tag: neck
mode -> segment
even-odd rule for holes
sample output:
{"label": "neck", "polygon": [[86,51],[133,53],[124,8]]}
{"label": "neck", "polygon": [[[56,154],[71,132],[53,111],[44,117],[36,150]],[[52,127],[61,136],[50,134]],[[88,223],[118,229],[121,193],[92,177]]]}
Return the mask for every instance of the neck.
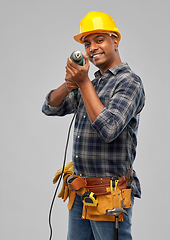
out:
{"label": "neck", "polygon": [[118,65],[122,64],[122,63],[118,50],[116,50],[115,54],[115,58],[109,63],[105,63],[108,65],[103,65],[99,66],[99,69],[102,75],[103,75],[106,70],[111,68],[114,67],[118,66]]}

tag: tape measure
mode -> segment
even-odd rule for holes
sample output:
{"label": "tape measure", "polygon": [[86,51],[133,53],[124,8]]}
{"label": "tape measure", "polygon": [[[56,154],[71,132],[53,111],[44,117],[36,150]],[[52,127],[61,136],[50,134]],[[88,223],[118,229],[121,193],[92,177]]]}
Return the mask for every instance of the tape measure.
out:
{"label": "tape measure", "polygon": [[82,197],[82,200],[85,206],[97,206],[98,202],[98,200],[95,194],[92,192],[91,192],[88,191],[84,193]]}

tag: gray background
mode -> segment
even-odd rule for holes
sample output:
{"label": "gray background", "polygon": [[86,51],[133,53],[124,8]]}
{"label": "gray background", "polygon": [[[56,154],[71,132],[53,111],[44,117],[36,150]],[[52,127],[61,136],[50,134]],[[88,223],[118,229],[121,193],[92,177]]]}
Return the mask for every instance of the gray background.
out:
{"label": "gray background", "polygon": [[[106,12],[112,16],[121,32],[122,38],[119,48],[122,61],[128,62],[133,71],[140,75],[144,83],[146,94],[146,106],[141,116],[140,127],[138,137],[138,149],[135,168],[140,179],[143,191],[142,200],[136,200],[134,209],[133,222],[133,233],[134,239],[161,239],[163,230],[164,236],[169,236],[168,223],[167,219],[169,212],[168,200],[169,194],[168,182],[169,168],[168,162],[169,158],[169,111],[169,81],[168,77],[169,69],[169,39],[170,35],[169,20],[169,5],[167,0],[157,1],[152,0],[144,1],[128,0],[116,1],[106,1],[87,0],[83,2],[76,0],[62,2],[54,0],[1,0],[0,9],[0,27],[1,31],[0,44],[0,89],[1,103],[0,148],[0,239],[7,240],[14,239],[21,240],[40,239],[49,240],[48,213],[55,187],[52,182],[55,173],[62,165],[67,132],[71,116],[67,116],[63,118],[47,117],[41,113],[41,108],[47,93],[52,89],[57,87],[63,82],[65,75],[65,68],[67,57],[75,50],[85,51],[83,46],[75,42],[72,36],[78,33],[78,26],[81,19],[90,11],[94,10]],[[53,239],[66,239],[67,225],[67,205],[57,198],[55,202],[52,215]],[[72,135],[68,152],[67,162],[71,161]],[[96,68],[91,66],[89,75],[92,80]]]}

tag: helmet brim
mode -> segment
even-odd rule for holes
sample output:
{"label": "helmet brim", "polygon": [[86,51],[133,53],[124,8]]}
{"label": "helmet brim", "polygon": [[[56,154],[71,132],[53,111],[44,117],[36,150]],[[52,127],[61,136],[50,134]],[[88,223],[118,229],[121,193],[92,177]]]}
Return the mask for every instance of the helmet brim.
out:
{"label": "helmet brim", "polygon": [[89,31],[78,34],[74,36],[75,41],[79,42],[79,43],[83,44],[83,38],[91,34],[96,33],[110,33],[108,32],[112,33],[116,33],[117,36],[119,41],[120,41],[121,37],[121,35],[119,31],[106,31],[102,29],[97,29],[95,30]]}

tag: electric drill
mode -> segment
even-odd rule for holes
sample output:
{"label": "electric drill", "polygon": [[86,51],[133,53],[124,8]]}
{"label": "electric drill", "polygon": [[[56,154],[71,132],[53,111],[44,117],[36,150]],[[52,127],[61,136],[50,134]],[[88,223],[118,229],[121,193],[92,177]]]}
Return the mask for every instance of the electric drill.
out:
{"label": "electric drill", "polygon": [[[79,51],[74,51],[71,55],[70,57],[72,61],[79,65],[83,66],[84,64],[84,59],[83,54]],[[74,89],[73,91],[74,95],[77,95],[78,93],[78,89]]]}

